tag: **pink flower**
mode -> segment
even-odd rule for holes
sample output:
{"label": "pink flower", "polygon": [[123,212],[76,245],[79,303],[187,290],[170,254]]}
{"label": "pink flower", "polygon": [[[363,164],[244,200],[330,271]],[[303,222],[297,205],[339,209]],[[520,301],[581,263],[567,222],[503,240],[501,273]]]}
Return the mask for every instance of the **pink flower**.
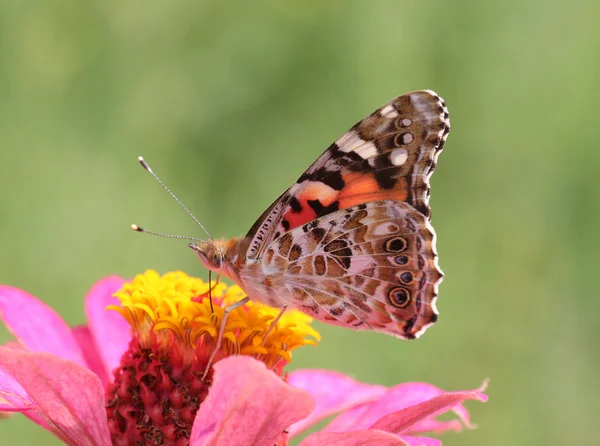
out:
{"label": "pink flower", "polygon": [[[193,327],[184,332],[183,341],[195,339],[196,345],[188,351],[178,339],[178,325],[169,329],[169,338],[162,335],[164,308],[159,306],[154,313],[145,307],[155,322],[154,330],[141,330],[147,326],[134,311],[127,314],[140,325],[134,329],[118,312],[104,310],[115,302],[113,295],[123,286],[124,280],[110,276],[94,285],[85,300],[88,326],[71,328],[47,305],[22,290],[0,285],[0,316],[19,342],[0,347],[0,412],[20,412],[70,445],[97,445],[130,444],[125,434],[138,425],[151,426],[143,431],[143,441],[151,444],[212,445],[282,445],[314,423],[334,414],[339,414],[326,428],[305,438],[301,445],[438,445],[440,440],[415,436],[430,431],[460,430],[463,425],[470,426],[468,413],[460,402],[470,399],[486,401],[488,397],[479,390],[446,393],[431,385],[423,383],[408,383],[389,388],[361,383],[338,373],[318,370],[298,370],[284,377],[283,366],[288,363],[291,353],[282,346],[288,343],[297,346],[313,342],[303,340],[306,333],[315,336],[298,318],[280,322],[275,330],[263,332],[259,339],[243,329],[247,324],[255,334],[258,321],[270,321],[261,308],[243,310],[233,324],[213,364],[206,361],[206,355],[215,345],[209,317],[202,332],[192,335]],[[127,359],[147,351],[151,357],[188,358],[196,372],[184,393],[187,368],[144,361],[144,367],[157,367],[152,374],[135,368]],[[451,409],[459,418],[452,421],[437,421],[436,416]],[[202,312],[205,299],[176,308],[179,315],[190,306]],[[226,302],[229,291],[223,288],[217,295],[214,311],[218,314],[218,304]],[[147,380],[166,373],[173,373],[164,380]],[[178,292],[190,283],[184,280],[177,283]],[[130,386],[132,376],[138,380],[135,392]],[[189,430],[176,430],[190,419]],[[188,312],[179,323],[190,323]],[[195,368],[204,363],[208,372]],[[152,282],[148,276],[142,276],[144,283]],[[177,423],[164,423],[174,417]]]}

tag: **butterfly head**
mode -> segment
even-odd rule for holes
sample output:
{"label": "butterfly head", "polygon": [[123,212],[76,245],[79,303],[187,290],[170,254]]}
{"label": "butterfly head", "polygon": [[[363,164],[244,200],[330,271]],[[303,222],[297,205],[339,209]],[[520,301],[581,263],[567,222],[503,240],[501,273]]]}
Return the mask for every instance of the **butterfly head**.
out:
{"label": "butterfly head", "polygon": [[197,255],[205,267],[213,271],[219,271],[223,268],[225,260],[225,251],[221,243],[216,243],[212,239],[207,241],[200,241],[197,243],[189,243],[188,245]]}

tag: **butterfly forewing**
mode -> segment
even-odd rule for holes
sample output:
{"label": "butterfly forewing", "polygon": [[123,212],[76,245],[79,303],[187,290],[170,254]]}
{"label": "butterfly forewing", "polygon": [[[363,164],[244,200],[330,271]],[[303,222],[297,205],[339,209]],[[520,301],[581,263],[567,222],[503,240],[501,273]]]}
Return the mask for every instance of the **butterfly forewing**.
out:
{"label": "butterfly forewing", "polygon": [[397,97],[359,122],[328,148],[287,191],[283,193],[252,227],[247,236],[250,240],[247,256],[251,259],[258,258],[269,243],[291,229],[338,210],[373,201],[390,199],[407,202],[429,219],[429,179],[450,128],[448,114],[444,101],[432,91],[417,91]]}

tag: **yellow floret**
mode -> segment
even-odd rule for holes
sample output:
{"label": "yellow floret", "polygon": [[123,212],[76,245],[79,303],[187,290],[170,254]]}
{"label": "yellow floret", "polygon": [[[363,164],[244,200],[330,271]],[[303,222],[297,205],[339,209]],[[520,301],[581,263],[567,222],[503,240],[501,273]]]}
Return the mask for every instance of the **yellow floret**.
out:
{"label": "yellow floret", "polygon": [[[106,308],[119,312],[129,323],[142,345],[154,342],[164,343],[163,347],[168,349],[173,338],[195,348],[198,342],[216,341],[224,314],[224,309],[244,298],[245,294],[239,286],[213,282],[209,284],[180,271],[170,272],[161,276],[156,271],[150,270],[137,276],[114,295],[122,305],[111,305]],[[296,310],[287,310],[273,328],[268,330],[281,311],[259,303],[249,302],[231,311],[226,322],[221,350],[225,355],[242,354],[254,356],[271,366],[280,361],[290,362],[292,350],[303,345],[316,345],[321,335],[311,326],[312,318]],[[212,297],[212,310],[209,296],[209,290]]]}

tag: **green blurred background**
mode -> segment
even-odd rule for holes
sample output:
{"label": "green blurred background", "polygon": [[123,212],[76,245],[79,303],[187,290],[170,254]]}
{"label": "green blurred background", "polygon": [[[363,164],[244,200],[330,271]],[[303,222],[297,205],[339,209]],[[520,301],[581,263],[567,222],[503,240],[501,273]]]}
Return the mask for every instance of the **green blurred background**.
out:
{"label": "green blurred background", "polygon": [[[408,343],[381,334],[363,333],[318,325],[324,337],[319,347],[298,350],[291,368],[318,367],[338,370],[365,381],[388,385],[411,380],[427,381],[449,390],[474,388],[490,376],[489,404],[467,403],[478,430],[443,434],[444,445],[559,445],[592,444],[597,435],[600,358],[598,354],[600,297],[597,289],[600,207],[600,151],[598,147],[600,58],[599,4],[596,0],[475,2],[463,1],[265,1],[243,2],[195,1],[152,1],[0,0],[0,282],[26,289],[52,305],[71,324],[84,323],[82,298],[93,282],[109,273],[129,277],[150,267],[163,272],[178,269],[206,278],[206,273],[185,243],[135,234],[127,228],[133,222],[153,230],[201,236],[200,230],[138,165],[135,157],[143,154],[155,170],[216,236],[241,236],[268,205],[345,129],[396,95],[415,89],[434,89],[447,100],[453,128],[432,181],[432,204],[441,265],[446,274],[438,303],[441,319],[421,340]],[[21,416],[0,423],[0,445],[59,444],[56,439]],[[11,338],[2,328],[0,341]]]}

